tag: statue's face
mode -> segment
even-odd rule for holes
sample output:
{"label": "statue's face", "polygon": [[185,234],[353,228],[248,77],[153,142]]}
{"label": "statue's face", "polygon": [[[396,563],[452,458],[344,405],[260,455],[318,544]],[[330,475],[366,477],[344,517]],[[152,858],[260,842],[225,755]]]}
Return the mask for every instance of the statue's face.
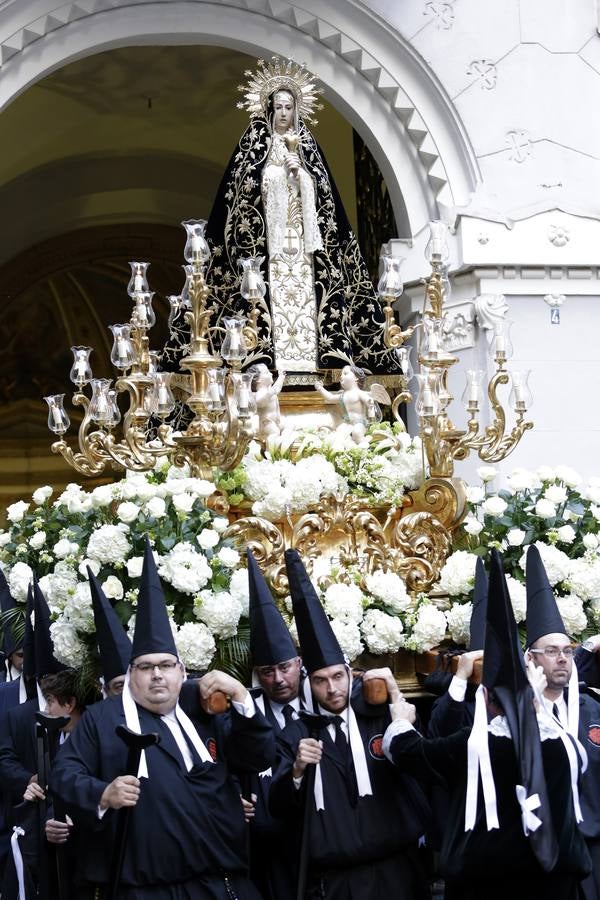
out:
{"label": "statue's face", "polygon": [[279,134],[283,134],[291,128],[293,128],[294,122],[295,102],[293,97],[288,91],[280,91],[275,94],[273,105],[274,106],[273,125],[274,130]]}
{"label": "statue's face", "polygon": [[342,370],[340,376],[340,384],[343,390],[348,390],[357,385],[357,380],[355,374],[349,366],[345,366]]}

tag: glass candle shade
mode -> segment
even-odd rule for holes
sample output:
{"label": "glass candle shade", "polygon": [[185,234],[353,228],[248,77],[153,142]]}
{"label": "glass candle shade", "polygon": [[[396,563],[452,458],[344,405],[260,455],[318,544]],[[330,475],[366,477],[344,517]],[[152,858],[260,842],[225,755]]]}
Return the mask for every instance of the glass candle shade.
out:
{"label": "glass candle shade", "polygon": [[238,362],[243,360],[247,352],[246,343],[243,333],[243,329],[246,323],[246,317],[232,317],[223,319],[223,324],[226,330],[226,333],[221,348],[221,357],[228,362]]}
{"label": "glass candle shade", "polygon": [[170,329],[174,321],[178,315],[182,304],[182,299],[180,295],[170,295],[166,297],[166,299],[169,305],[168,326]]}
{"label": "glass candle shade", "polygon": [[235,380],[235,401],[237,406],[239,419],[247,418],[256,412],[256,404],[254,395],[251,388],[253,377],[253,373],[236,373]]}
{"label": "glass candle shade", "polygon": [[64,408],[64,394],[59,394],[55,395],[50,395],[43,398],[48,406],[48,427],[54,433],[60,435],[65,433],[70,425],[70,420]]}
{"label": "glass candle shade", "polygon": [[448,231],[447,225],[441,221],[437,220],[429,223],[430,235],[428,242],[425,249],[425,258],[430,263],[436,262],[447,263],[449,258],[449,251],[447,239]]}
{"label": "glass candle shade", "polygon": [[113,346],[111,352],[111,361],[116,368],[123,370],[130,368],[135,361],[135,353],[131,338],[131,327],[129,323],[126,324],[118,324],[109,326],[113,336]]}
{"label": "glass candle shade", "polygon": [[388,256],[382,254],[380,260],[383,270],[377,286],[378,295],[382,301],[391,298],[396,299],[402,294],[403,288],[403,282],[400,269],[405,258]]}
{"label": "glass candle shade", "polygon": [[160,418],[164,418],[170,414],[174,409],[176,404],[174,396],[171,389],[171,380],[173,372],[156,372],[154,375],[155,388],[154,392],[155,398],[155,404],[154,411]]}
{"label": "glass candle shade", "polygon": [[147,270],[150,264],[147,262],[130,262],[131,274],[127,289],[128,295],[133,298],[137,293],[147,293],[149,289],[147,277]]}
{"label": "glass candle shade", "polygon": [[412,350],[413,350],[412,346],[404,346],[395,351],[402,373],[409,381],[414,372],[411,358]]}
{"label": "glass candle shade", "polygon": [[242,268],[242,274],[240,288],[240,292],[246,300],[258,299],[264,297],[266,293],[266,287],[262,273],[261,266],[266,258],[262,257],[250,257],[239,261]]}
{"label": "glass candle shade", "polygon": [[181,222],[186,231],[186,243],[184,249],[184,257],[187,263],[196,267],[205,265],[208,261],[210,257],[210,250],[205,237],[206,220],[192,220],[194,219]]}
{"label": "glass candle shade", "polygon": [[208,397],[208,407],[211,412],[220,412],[224,410],[225,406],[225,379],[226,371],[222,368],[212,368],[207,370],[208,380],[208,385],[207,389]]}
{"label": "glass candle shade", "polygon": [[190,289],[193,277],[194,277],[194,266],[190,264],[183,265],[185,276],[185,280],[180,297],[180,308],[191,309],[192,307],[190,295]]}
{"label": "glass candle shade", "polygon": [[121,414],[117,400],[117,392],[114,388],[107,391],[108,406],[108,410],[105,422],[106,428],[113,428],[117,426],[121,420]]}
{"label": "glass candle shade", "polygon": [[89,411],[90,417],[96,422],[102,426],[107,425],[111,418],[111,402],[109,393],[113,380],[100,378],[98,379],[92,379],[90,383],[92,390],[92,397],[90,402]]}
{"label": "glass candle shade", "polygon": [[443,320],[427,316],[423,318],[423,328],[421,332],[422,339],[421,356],[432,359],[438,359],[444,356],[444,345],[445,341],[443,331]]}
{"label": "glass candle shade", "polygon": [[145,292],[136,294],[135,298],[135,303],[132,315],[132,324],[141,329],[148,329],[152,328],[156,321],[156,317],[152,305],[154,292]]}
{"label": "glass candle shade", "polygon": [[513,347],[511,339],[511,332],[513,321],[506,319],[499,319],[494,325],[494,330],[490,350],[493,360],[499,355],[502,356],[507,360],[511,358],[513,354]]}
{"label": "glass candle shade", "polygon": [[73,346],[71,349],[74,359],[69,375],[70,379],[77,387],[81,388],[91,380],[92,376],[92,371],[89,360],[93,348],[82,346]]}
{"label": "glass candle shade", "polygon": [[485,374],[482,370],[474,370],[470,369],[466,371],[466,385],[462,395],[462,401],[467,406],[480,408],[483,401],[483,385]]}
{"label": "glass candle shade", "polygon": [[423,374],[417,374],[413,377],[417,380],[418,388],[418,392],[415,407],[417,415],[424,417],[437,415],[439,408],[438,383],[438,376],[432,373],[427,373]]}
{"label": "glass candle shade", "polygon": [[525,370],[512,370],[510,374],[512,386],[509,401],[513,407],[517,412],[523,412],[531,408],[533,404],[533,397],[528,383],[531,371],[527,369]]}

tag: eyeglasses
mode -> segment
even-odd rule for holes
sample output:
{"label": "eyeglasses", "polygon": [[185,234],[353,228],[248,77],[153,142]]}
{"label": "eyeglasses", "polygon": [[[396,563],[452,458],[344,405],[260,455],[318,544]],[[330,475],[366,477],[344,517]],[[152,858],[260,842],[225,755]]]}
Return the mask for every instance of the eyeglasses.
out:
{"label": "eyeglasses", "polygon": [[562,654],[565,659],[572,659],[574,655],[574,647],[568,646],[561,648],[554,646],[548,646],[542,649],[530,649],[530,653],[544,654],[548,659],[555,660]]}
{"label": "eyeglasses", "polygon": [[148,662],[136,663],[132,663],[130,667],[144,673],[150,673],[157,669],[162,673],[167,673],[172,671],[179,665],[179,661],[169,661],[165,660],[155,664]]}

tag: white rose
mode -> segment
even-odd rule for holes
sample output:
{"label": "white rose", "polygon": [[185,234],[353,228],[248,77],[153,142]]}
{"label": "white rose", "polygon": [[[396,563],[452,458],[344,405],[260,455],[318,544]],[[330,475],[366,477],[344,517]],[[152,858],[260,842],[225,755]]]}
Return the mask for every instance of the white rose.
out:
{"label": "white rose", "polygon": [[202,549],[207,550],[216,546],[219,542],[220,538],[218,533],[212,529],[206,528],[196,536],[196,540]]}
{"label": "white rose", "polygon": [[511,546],[517,547],[522,545],[526,535],[526,532],[518,528],[514,528],[509,530],[506,536],[507,541],[510,547]]}
{"label": "white rose", "polygon": [[91,499],[92,505],[96,508],[102,508],[110,505],[113,499],[113,485],[101,485],[95,488],[94,488],[91,494]]}
{"label": "white rose", "polygon": [[141,509],[134,503],[127,501],[119,504],[117,508],[117,516],[123,523],[129,524],[135,521],[139,515]]}
{"label": "white rose", "polygon": [[47,499],[49,499],[53,492],[53,488],[50,486],[44,486],[37,489],[33,492],[32,498],[35,504],[39,506],[43,504]]}
{"label": "white rose", "polygon": [[229,526],[229,522],[227,518],[221,517],[216,517],[212,523],[212,527],[220,534],[224,532],[227,528]]}
{"label": "white rose", "polygon": [[18,501],[8,506],[6,512],[7,518],[10,522],[15,523],[21,522],[29,508],[30,504],[24,501]]}
{"label": "white rose", "polygon": [[92,498],[82,493],[81,495],[74,494],[68,497],[66,503],[67,509],[70,514],[78,514],[86,512],[92,507]]}
{"label": "white rose", "polygon": [[470,503],[474,505],[478,504],[484,500],[485,494],[485,490],[481,487],[477,486],[475,487],[467,487],[466,492],[467,499]]}
{"label": "white rose", "polygon": [[141,577],[142,572],[143,568],[143,556],[138,556],[136,557],[132,557],[126,562],[126,566],[128,574],[130,578],[137,578]]}
{"label": "white rose", "polygon": [[188,489],[190,490],[199,497],[204,499],[212,495],[216,490],[216,486],[213,482],[203,479],[194,478],[190,480],[190,486]]}
{"label": "white rose", "polygon": [[508,481],[511,489],[514,493],[524,491],[529,491],[533,489],[538,482],[537,476],[527,470],[520,468],[516,468],[508,477]]}
{"label": "white rose", "polygon": [[478,519],[473,516],[468,516],[463,523],[463,527],[466,532],[471,535],[475,536],[479,535],[482,530],[484,526]]}
{"label": "white rose", "polygon": [[583,496],[593,504],[597,506],[600,505],[600,486],[593,484],[588,484],[583,493]]}
{"label": "white rose", "polygon": [[500,516],[507,510],[507,504],[505,500],[498,496],[490,496],[483,502],[482,508],[485,514],[495,516]]}
{"label": "white rose", "polygon": [[549,500],[543,498],[538,500],[535,506],[535,514],[541,518],[546,519],[555,517],[556,513],[556,506]]}
{"label": "white rose", "polygon": [[568,497],[567,490],[562,486],[554,484],[547,487],[542,496],[554,504],[559,504],[567,501]]}
{"label": "white rose", "polygon": [[53,549],[55,556],[59,559],[63,559],[69,556],[73,556],[77,555],[79,548],[77,544],[73,542],[63,538],[56,543]]}
{"label": "white rose", "polygon": [[568,487],[572,487],[573,488],[580,484],[582,479],[580,474],[576,471],[569,467],[560,465],[556,467],[556,478]]}
{"label": "white rose", "polygon": [[228,547],[222,547],[219,551],[217,555],[218,560],[224,567],[234,569],[240,563],[240,554],[235,549]]}
{"label": "white rose", "polygon": [[28,542],[33,550],[38,550],[45,544],[46,540],[46,532],[42,531],[38,531],[30,538]]}
{"label": "white rose", "polygon": [[600,521],[600,506],[599,506],[592,504],[590,508],[590,511],[592,515],[596,521]]}
{"label": "white rose", "polygon": [[10,593],[17,602],[25,602],[28,592],[28,588],[33,578],[33,570],[26,564],[18,561],[11,569],[7,579],[9,587]]}
{"label": "white rose", "polygon": [[10,532],[1,531],[0,534],[0,547],[4,546],[10,542],[11,538]]}
{"label": "white rose", "polygon": [[161,497],[155,496],[146,503],[146,510],[149,515],[157,519],[165,516],[166,512],[166,503]]}
{"label": "white rose", "polygon": [[582,541],[586,549],[592,550],[597,548],[599,543],[598,535],[592,533],[588,533],[583,536]]}
{"label": "white rose", "polygon": [[108,576],[106,580],[102,583],[102,587],[107,598],[120,599],[124,596],[124,590],[121,581],[115,576]]}
{"label": "white rose", "polygon": [[191,511],[195,501],[195,497],[187,492],[172,495],[172,502],[174,507],[178,512],[187,514]]}
{"label": "white rose", "polygon": [[481,466],[476,470],[479,477],[485,484],[493,480],[497,476],[497,471],[495,467],[491,466]]}
{"label": "white rose", "polygon": [[570,525],[565,525],[558,528],[557,531],[558,541],[563,543],[572,544],[576,537],[576,532],[574,528]]}
{"label": "white rose", "polygon": [[536,474],[540,481],[552,481],[556,478],[556,473],[554,469],[548,466],[542,466],[537,469]]}
{"label": "white rose", "polygon": [[101,568],[100,562],[94,559],[86,558],[79,564],[78,571],[87,581],[88,577],[87,569],[89,568],[95,576],[97,576]]}

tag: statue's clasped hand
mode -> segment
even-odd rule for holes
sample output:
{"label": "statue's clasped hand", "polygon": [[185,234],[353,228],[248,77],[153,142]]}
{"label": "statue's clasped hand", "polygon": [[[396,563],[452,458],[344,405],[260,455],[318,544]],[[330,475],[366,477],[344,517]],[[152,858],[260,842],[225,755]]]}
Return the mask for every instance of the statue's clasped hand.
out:
{"label": "statue's clasped hand", "polygon": [[298,177],[298,173],[301,166],[300,158],[297,153],[288,152],[284,158],[284,165],[287,175],[296,178]]}

